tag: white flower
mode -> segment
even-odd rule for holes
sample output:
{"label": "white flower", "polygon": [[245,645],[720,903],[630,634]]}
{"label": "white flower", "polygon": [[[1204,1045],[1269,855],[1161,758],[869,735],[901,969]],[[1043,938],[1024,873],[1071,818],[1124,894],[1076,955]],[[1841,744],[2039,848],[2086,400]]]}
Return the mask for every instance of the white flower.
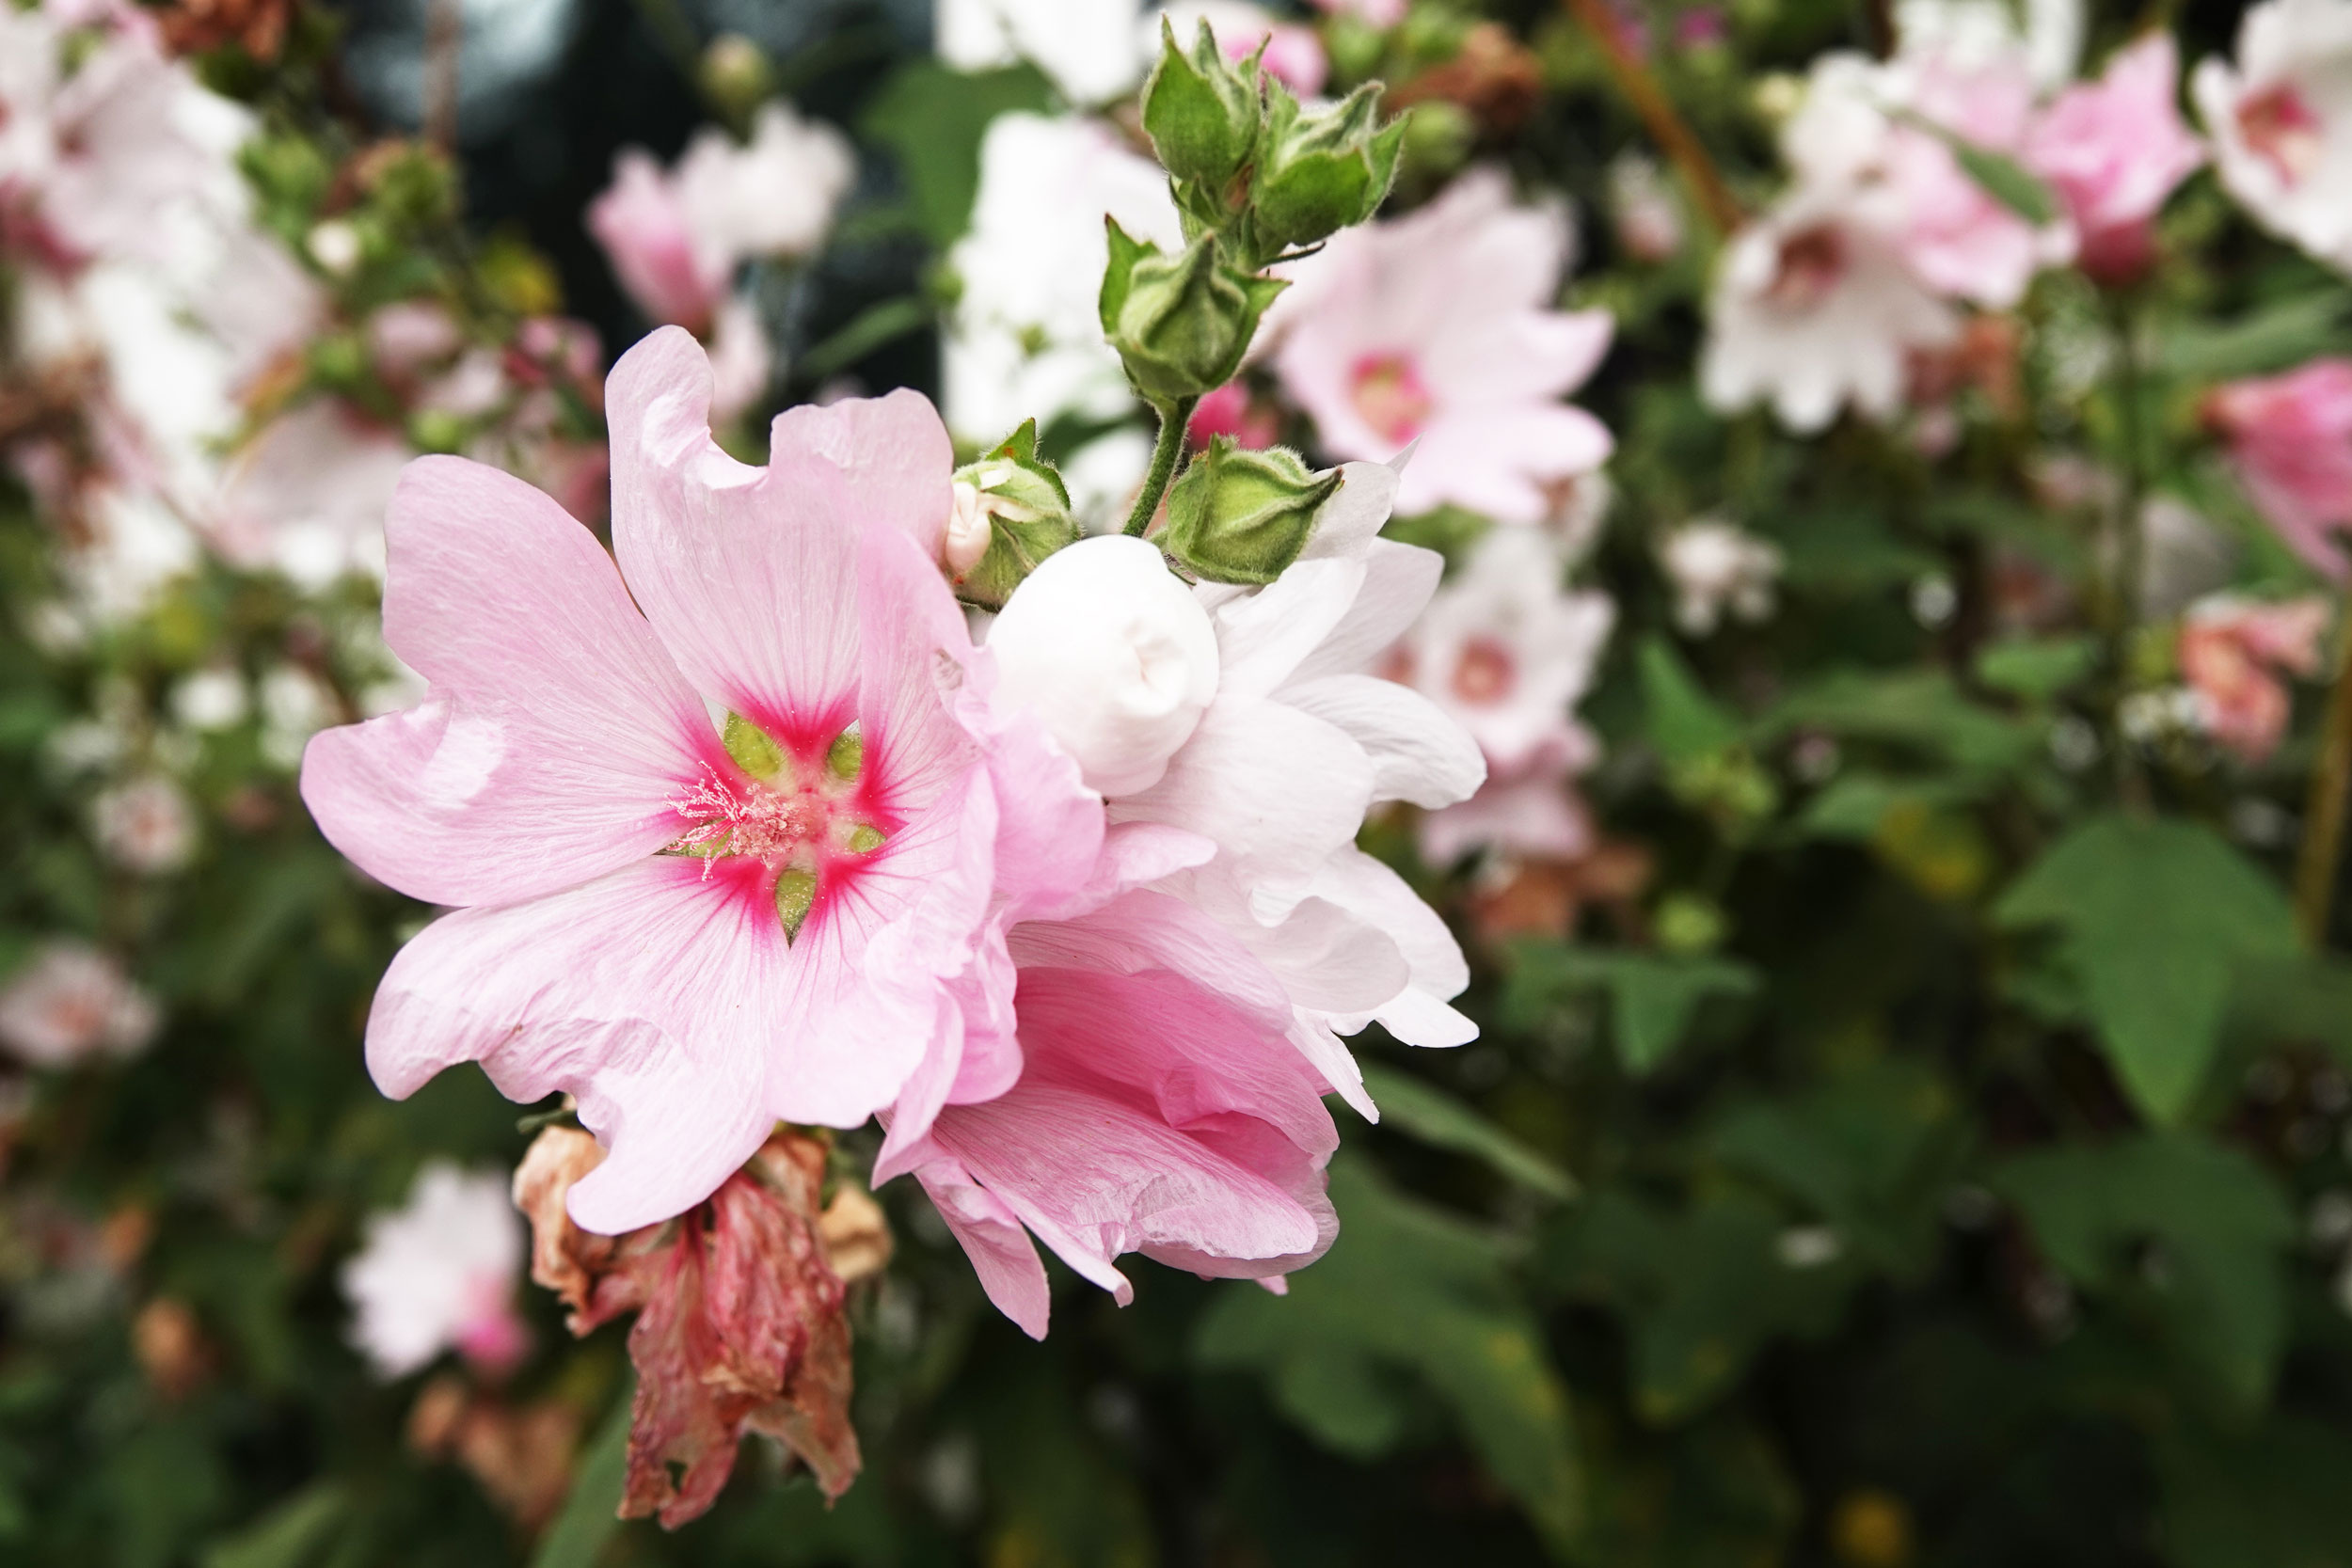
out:
{"label": "white flower", "polygon": [[1570,712],[1588,689],[1615,617],[1613,604],[1604,594],[1565,590],[1565,562],[1557,545],[1539,531],[1497,528],[1481,540],[1455,578],[1440,589],[1399,649],[1405,678],[1477,740],[1493,773],[1511,776],[1558,755],[1589,762],[1597,746]]}
{"label": "white flower", "polygon": [[1083,540],[1048,557],[1013,594],[990,629],[987,643],[998,668],[1000,699],[1036,710],[1052,737],[1079,764],[1086,784],[1108,796],[1141,792],[1161,781],[1170,758],[1190,737],[1218,689],[1218,645],[1208,614],[1168,567],[1159,548],[1141,539],[1114,536]]}
{"label": "white flower", "polygon": [[23,1061],[38,1066],[63,1066],[93,1053],[129,1055],[146,1047],[160,1022],[155,1006],[124,974],[113,958],[79,942],[51,941],[0,990],[0,1042]]}
{"label": "white flower", "polygon": [[151,875],[172,872],[186,864],[195,846],[196,825],[193,812],[183,791],[168,779],[152,776],[132,781],[101,793],[92,802],[92,830],[99,846],[112,861],[132,871]]}
{"label": "white flower", "polygon": [[847,138],[832,125],[802,118],[785,102],[771,100],[758,109],[749,141],[739,147],[721,131],[699,132],[672,174],[696,244],[734,259],[803,254],[817,247],[830,229],[835,209],[856,179],[855,155]]}
{"label": "white flower", "polygon": [[422,1367],[445,1350],[455,1349],[490,1370],[511,1367],[527,1349],[526,1332],[515,1314],[512,1296],[528,1250],[523,1222],[511,1201],[506,1180],[492,1172],[467,1172],[443,1160],[422,1167],[405,1208],[369,1219],[363,1248],[342,1270],[342,1288],[356,1310],[351,1338],[385,1379],[396,1378]]}
{"label": "white flower", "polygon": [[1957,337],[1957,317],[1908,269],[1895,243],[1897,213],[1887,212],[1884,194],[1835,184],[1796,188],[1764,217],[1743,229],[1728,247],[1709,303],[1708,330],[1700,366],[1701,391],[1710,406],[1726,413],[1768,399],[1781,421],[1800,433],[1822,430],[1847,403],[1872,419],[1885,420],[1900,407],[1908,356],[1915,350],[1944,346]]}
{"label": "white flower", "polygon": [[1181,244],[1180,225],[1161,169],[1126,149],[1113,130],[1090,119],[1014,114],[996,118],[982,142],[980,180],[971,230],[948,255],[962,289],[943,348],[944,416],[952,430],[969,441],[993,443],[1032,416],[1044,424],[1068,412],[1099,421],[1116,420],[1136,406],[1117,356],[1103,339],[1097,302],[1107,253],[1104,218],[1111,215],[1128,233],[1169,246]]}
{"label": "white flower", "polygon": [[310,736],[336,718],[334,700],[316,676],[298,667],[281,663],[264,673],[260,683],[261,708],[264,723],[261,748],[265,760],[289,770],[299,766],[304,747]]}
{"label": "white flower", "polygon": [[400,474],[413,454],[405,440],[392,428],[373,423],[331,397],[301,405],[271,421],[236,453],[204,517],[215,546],[232,562],[249,569],[276,568],[300,588],[316,592],[349,573],[381,576],[383,518]]}
{"label": "white flower", "polygon": [[1154,785],[1107,801],[1113,824],[1158,823],[1198,834],[1215,852],[1204,863],[1153,884],[1158,902],[1122,900],[1077,927],[1202,978],[1228,994],[1256,995],[1288,1015],[1290,1037],[1338,1093],[1371,1116],[1358,1069],[1340,1037],[1377,1021],[1403,1042],[1431,1047],[1464,1043],[1476,1028],[1446,1003],[1469,982],[1466,962],[1443,923],[1397,876],[1353,843],[1370,807],[1391,800],[1437,807],[1470,795],[1485,773],[1475,743],[1422,695],[1362,672],[1372,657],[1400,636],[1431,597],[1442,564],[1434,553],[1375,537],[1393,499],[1397,475],[1386,466],[1350,463],[1304,554],[1272,584],[1252,594],[1208,584],[1195,591],[1215,626],[1219,668],[1216,696]]}
{"label": "white flower", "polygon": [[2217,170],[2224,185],[2263,225],[2340,269],[2352,272],[2352,0],[2270,0],[2246,12],[2238,34],[2236,64],[2212,57],[2199,64],[2191,93],[2215,144]]}
{"label": "white flower", "polygon": [[1700,638],[1713,633],[1727,610],[1738,620],[1754,623],[1769,617],[1774,607],[1774,588],[1782,567],[1782,555],[1778,547],[1720,519],[1702,517],[1669,532],[1659,546],[1659,559],[1677,590],[1676,620],[1684,633]]}
{"label": "white flower", "polygon": [[1041,69],[1070,103],[1086,107],[1122,96],[1140,80],[1144,62],[1137,27],[1138,7],[1131,0],[937,0],[933,19],[939,56],[961,71],[983,71],[1025,59]]}

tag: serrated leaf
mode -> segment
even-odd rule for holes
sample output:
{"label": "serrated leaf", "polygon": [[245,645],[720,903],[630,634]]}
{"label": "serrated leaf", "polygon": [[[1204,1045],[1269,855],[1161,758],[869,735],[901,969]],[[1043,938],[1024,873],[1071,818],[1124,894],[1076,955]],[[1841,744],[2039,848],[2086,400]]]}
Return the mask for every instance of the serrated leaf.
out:
{"label": "serrated leaf", "polygon": [[1539,1325],[1508,1281],[1504,1245],[1492,1236],[1393,1190],[1362,1157],[1343,1152],[1331,1165],[1330,1193],[1344,1226],[1331,1251],[1313,1267],[1290,1276],[1288,1295],[1279,1299],[1237,1284],[1229,1286],[1200,1322],[1194,1349],[1204,1366],[1263,1370],[1284,1414],[1331,1447],[1362,1458],[1388,1451],[1406,1431],[1405,1412],[1389,1389],[1406,1379],[1447,1405],[1489,1472],[1550,1542],[1565,1544],[1581,1518],[1582,1490],[1571,1438],[1566,1387],[1550,1365]]}
{"label": "serrated leaf", "polygon": [[1422,1080],[1378,1063],[1362,1064],[1363,1085],[1382,1112],[1382,1126],[1394,1128],[1427,1144],[1481,1160],[1505,1177],[1549,1197],[1565,1201],[1578,1190],[1574,1179],[1470,1107]]}
{"label": "serrated leaf", "polygon": [[1597,988],[1610,995],[1616,1050],[1624,1069],[1637,1075],[1647,1073],[1663,1061],[1680,1042],[1700,1005],[1710,997],[1744,998],[1757,990],[1758,977],[1750,965],[1715,956],[1581,949],[1530,943],[1516,948],[1505,1008],[1523,1018],[1535,1010],[1540,998],[1565,990]]}
{"label": "serrated leaf", "polygon": [[2295,1214],[2278,1183],[2247,1155],[2189,1133],[2153,1132],[2111,1141],[2042,1149],[2011,1159],[1994,1170],[1991,1184],[2022,1210],[2040,1246],[2076,1286],[2145,1309],[2178,1356],[2204,1373],[2235,1405],[2251,1409],[2264,1400],[2284,1345],[2287,1323],[2283,1254],[2297,1234]]}
{"label": "serrated leaf", "polygon": [[1995,918],[2012,928],[2054,925],[2064,933],[2067,956],[2082,981],[2086,1004],[2123,1085],[2145,1113],[2159,1122],[2178,1122],[2192,1103],[2216,1052],[2234,971],[2246,959],[2284,958],[2297,949],[2292,914],[2281,890],[2208,829],[2178,820],[2142,821],[2112,815],[2080,826],[2042,856],[2003,895]]}

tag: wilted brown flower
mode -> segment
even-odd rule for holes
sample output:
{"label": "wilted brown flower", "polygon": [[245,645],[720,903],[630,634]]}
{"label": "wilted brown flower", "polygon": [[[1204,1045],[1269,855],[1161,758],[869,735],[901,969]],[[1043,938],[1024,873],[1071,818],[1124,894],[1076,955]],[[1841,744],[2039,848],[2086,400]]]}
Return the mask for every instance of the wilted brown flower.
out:
{"label": "wilted brown flower", "polygon": [[471,1387],[462,1376],[447,1372],[429,1381],[411,1408],[406,1435],[411,1449],[426,1459],[453,1459],[474,1476],[490,1498],[526,1528],[535,1530],[551,1516],[569,1490],[574,1454],[582,1424],[580,1411],[565,1400],[548,1399],[516,1406]]}
{"label": "wilted brown flower", "polygon": [[1500,943],[1516,937],[1540,935],[1563,939],[1572,936],[1584,906],[1596,903],[1611,910],[1622,930],[1639,927],[1641,918],[1635,902],[1655,870],[1651,854],[1638,844],[1614,840],[1598,843],[1586,854],[1574,860],[1538,859],[1511,863],[1473,891],[1470,912],[1474,927],[1487,943]]}
{"label": "wilted brown flower", "polygon": [[1451,102],[1467,110],[1487,135],[1506,135],[1523,124],[1541,97],[1543,83],[1541,69],[1534,55],[1501,24],[1488,22],[1470,27],[1455,58],[1406,80],[1385,93],[1384,107],[1394,110],[1431,101]]}
{"label": "wilted brown flower", "polygon": [[151,1384],[166,1400],[174,1401],[185,1397],[203,1382],[211,1368],[211,1353],[194,1314],[186,1305],[170,1297],[156,1297],[142,1307],[131,1323],[132,1353]]}
{"label": "wilted brown flower", "polygon": [[179,0],[159,17],[167,43],[177,54],[203,53],[234,40],[256,61],[274,61],[281,48],[294,0]]}
{"label": "wilted brown flower", "polygon": [[572,1128],[543,1131],[516,1174],[516,1199],[533,1227],[532,1277],[566,1301],[574,1334],[584,1334],[628,1310],[639,1312],[628,1344],[637,1373],[622,1515],[656,1515],[671,1528],[706,1513],[723,1486],[745,1432],[771,1435],[805,1462],[829,1498],[847,1489],[862,1463],[848,1414],[851,1370],[842,1277],[828,1255],[827,1232],[839,1243],[843,1266],[859,1274],[879,1267],[889,1247],[879,1212],[862,1194],[819,1214],[826,1147],[815,1138],[781,1130],[704,1204],[670,1221],[612,1239],[580,1231],[564,1210],[569,1187],[603,1159],[593,1138]]}

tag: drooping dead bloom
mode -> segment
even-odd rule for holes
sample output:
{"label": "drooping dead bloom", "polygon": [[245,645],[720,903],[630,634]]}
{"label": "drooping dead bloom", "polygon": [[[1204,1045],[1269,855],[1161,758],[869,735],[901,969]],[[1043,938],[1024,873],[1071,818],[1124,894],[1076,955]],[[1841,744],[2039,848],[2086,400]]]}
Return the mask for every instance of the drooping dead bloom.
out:
{"label": "drooping dead bloom", "polygon": [[862,1465],[848,1408],[851,1386],[850,1335],[843,1310],[844,1269],[859,1278],[887,1259],[887,1235],[869,1198],[845,1188],[830,1213],[820,1204],[826,1148],[817,1138],[780,1130],[705,1202],[671,1220],[612,1238],[581,1231],[565,1213],[564,1195],[604,1157],[593,1137],[573,1128],[543,1131],[516,1173],[515,1198],[533,1227],[532,1278],[564,1297],[577,1336],[635,1309],[628,1348],[637,1370],[622,1516],[656,1516],[669,1528],[705,1513],[725,1483],[745,1433],[771,1435],[804,1462],[829,1498],[841,1495]]}

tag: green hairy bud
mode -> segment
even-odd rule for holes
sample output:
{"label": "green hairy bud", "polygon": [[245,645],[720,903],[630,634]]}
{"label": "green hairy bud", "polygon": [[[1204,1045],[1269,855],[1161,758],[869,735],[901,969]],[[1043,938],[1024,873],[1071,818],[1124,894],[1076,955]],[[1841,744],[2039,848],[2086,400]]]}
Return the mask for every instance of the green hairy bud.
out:
{"label": "green hairy bud", "polygon": [[1054,467],[1037,454],[1037,422],[1032,419],[990,453],[954,474],[954,503],[946,547],[951,578],[959,598],[985,609],[998,610],[1043,559],[1078,539],[1083,531],[1072,515],[1068,494]]}
{"label": "green hairy bud", "polygon": [[1168,257],[1146,245],[1122,258],[1115,225],[1112,264],[1102,297],[1110,338],[1138,392],[1155,404],[1165,405],[1206,393],[1231,379],[1249,345],[1263,311],[1285,284],[1238,269],[1221,257],[1214,235],[1202,235],[1179,254]]}
{"label": "green hairy bud", "polygon": [[1191,49],[1180,49],[1171,24],[1163,16],[1161,57],[1142,90],[1141,119],[1164,166],[1175,180],[1201,186],[1216,199],[1248,161],[1255,146],[1263,115],[1254,60],[1238,71],[1218,50],[1207,21],[1200,22]]}
{"label": "green hairy bud", "polygon": [[1313,472],[1295,453],[1284,449],[1255,451],[1237,448],[1229,437],[1218,436],[1191,464],[1168,494],[1168,524],[1154,539],[1172,559],[1197,578],[1219,582],[1260,585],[1271,582],[1302,553],[1321,508],[1342,486],[1341,471]]}
{"label": "green hairy bud", "polygon": [[1362,87],[1337,104],[1311,112],[1277,84],[1267,84],[1268,115],[1250,206],[1260,246],[1269,259],[1288,248],[1318,243],[1338,230],[1368,220],[1385,198],[1394,176],[1407,120],[1403,116],[1383,127],[1378,123],[1376,86]]}

